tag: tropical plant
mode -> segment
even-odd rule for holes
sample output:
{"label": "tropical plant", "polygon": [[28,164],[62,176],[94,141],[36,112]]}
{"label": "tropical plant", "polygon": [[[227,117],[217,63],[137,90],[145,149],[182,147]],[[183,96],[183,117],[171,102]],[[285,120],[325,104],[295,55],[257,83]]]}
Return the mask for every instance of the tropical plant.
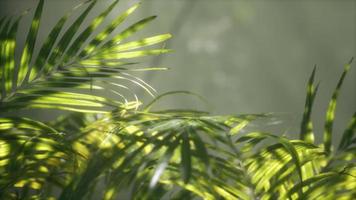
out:
{"label": "tropical plant", "polygon": [[[80,27],[97,1],[89,1],[81,4],[60,19],[49,34],[36,57],[34,50],[40,24],[44,0],[40,0],[34,16],[19,60],[15,55],[17,29],[22,16],[16,18],[6,17],[0,19],[0,81],[1,94],[0,109],[0,199],[107,199],[317,199],[352,199],[356,197],[355,139],[356,113],[345,131],[337,149],[332,146],[332,130],[337,99],[344,79],[351,65],[351,60],[346,66],[328,107],[325,127],[323,144],[315,144],[311,113],[318,87],[314,84],[315,68],[308,82],[306,102],[299,139],[291,139],[275,134],[257,131],[242,134],[242,130],[257,118],[269,118],[268,114],[255,114],[212,116],[205,112],[179,109],[152,111],[153,104],[166,96],[190,92],[180,91],[163,94],[141,108],[139,101],[130,85],[136,85],[153,95],[154,89],[130,72],[136,71],[164,69],[160,68],[136,68],[128,59],[149,55],[154,55],[169,52],[165,49],[137,49],[163,42],[171,37],[168,33],[131,42],[123,41],[155,18],[148,17],[130,26],[117,35],[110,35],[140,4],[135,5],[116,18],[102,30],[97,28],[119,1],[115,1],[81,31]],[[65,110],[70,111],[53,121],[43,122],[23,117],[17,111],[31,108]],[[65,24],[73,12],[80,12],[78,17],[64,30]],[[127,94],[134,96],[131,102]]]}

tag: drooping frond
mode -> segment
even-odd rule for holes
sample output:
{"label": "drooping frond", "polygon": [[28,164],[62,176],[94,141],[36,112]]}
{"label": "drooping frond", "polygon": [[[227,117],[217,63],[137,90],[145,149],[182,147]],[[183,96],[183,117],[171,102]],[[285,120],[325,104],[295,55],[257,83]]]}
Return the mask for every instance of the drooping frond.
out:
{"label": "drooping frond", "polygon": [[[0,191],[0,199],[12,199],[21,198],[20,194],[24,195],[27,191],[31,190],[38,191],[39,189],[46,190],[56,187],[60,187],[66,184],[67,178],[66,174],[76,168],[76,155],[69,144],[64,138],[62,134],[57,132],[54,128],[39,122],[24,118],[7,117],[9,118],[0,118]],[[39,193],[34,193],[33,197],[40,197]]]}
{"label": "drooping frond", "polygon": [[[122,117],[121,115],[113,116],[114,127],[106,121],[101,123],[105,130],[112,130],[103,135],[94,130],[86,132],[82,141],[84,146],[97,143],[100,149],[93,155],[88,155],[90,159],[84,173],[74,179],[71,184],[65,189],[60,199],[79,199],[85,197],[89,188],[93,187],[94,182],[88,182],[87,179],[98,180],[101,174],[110,173],[103,199],[111,199],[125,191],[118,186],[129,185],[127,189],[132,197],[156,197],[160,187],[170,187],[174,185],[195,195],[203,197],[208,193],[212,197],[232,196],[237,197],[243,194],[249,189],[242,180],[233,185],[227,184],[219,186],[220,178],[231,175],[229,169],[222,170],[224,165],[229,165],[225,157],[238,161],[238,153],[231,140],[229,130],[254,116],[207,116],[203,113],[188,111],[181,112],[166,111],[153,113],[139,113]],[[215,181],[217,187],[212,191],[206,189],[203,191],[197,188],[208,186],[210,181]],[[197,181],[195,176],[202,176],[207,178],[206,182]],[[237,177],[243,177],[243,173],[239,173],[239,166],[235,170]],[[224,189],[230,190],[226,195]],[[94,125],[97,127],[102,125]],[[93,142],[95,140],[101,142]]]}

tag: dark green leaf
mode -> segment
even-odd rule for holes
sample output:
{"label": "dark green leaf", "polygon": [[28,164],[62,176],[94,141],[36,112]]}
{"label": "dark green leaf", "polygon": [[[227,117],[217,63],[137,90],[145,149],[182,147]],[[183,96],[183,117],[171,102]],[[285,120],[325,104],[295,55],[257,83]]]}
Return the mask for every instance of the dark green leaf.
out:
{"label": "dark green leaf", "polygon": [[41,16],[44,3],[44,0],[40,0],[37,6],[34,16],[32,20],[30,29],[28,33],[26,41],[21,57],[20,65],[19,66],[16,80],[17,82],[17,86],[19,86],[22,84],[26,77],[27,73],[29,74],[30,70],[30,63],[33,57],[33,53],[36,41],[37,34],[39,29]]}
{"label": "dark green leaf", "polygon": [[94,0],[90,4],[85,11],[81,13],[81,14],[76,20],[68,29],[64,34],[52,52],[44,68],[44,74],[46,74],[53,70],[53,69],[57,68],[58,63],[60,60],[62,56],[67,49],[70,42],[72,41],[73,37],[78,30],[81,25],[88,14],[97,2],[98,1]]}
{"label": "dark green leaf", "polygon": [[313,126],[311,118],[313,104],[317,91],[318,85],[315,89],[314,84],[314,82],[316,67],[314,67],[313,71],[309,79],[307,87],[307,93],[304,111],[303,117],[301,125],[300,139],[311,143],[314,143],[314,139]]}
{"label": "dark green leaf", "polygon": [[177,139],[175,139],[175,140],[168,148],[161,159],[160,159],[156,168],[150,181],[149,187],[152,188],[154,188],[158,182],[161,176],[167,167],[176,148],[179,144],[179,140]]}
{"label": "dark green leaf", "polygon": [[190,144],[189,135],[186,131],[182,133],[181,138],[182,136],[181,154],[181,159],[182,171],[183,179],[184,183],[188,183],[190,179],[191,175],[191,153]]}
{"label": "dark green leaf", "polygon": [[109,14],[119,1],[120,0],[115,0],[109,7],[98,16],[92,20],[91,24],[79,35],[68,49],[68,50],[65,55],[63,61],[63,63],[67,63],[69,59],[72,59],[79,50],[90,35],[104,20],[108,14]]}
{"label": "dark green leaf", "polygon": [[34,65],[32,66],[29,78],[30,82],[31,81],[37,77],[39,77],[41,69],[43,69],[48,58],[60,33],[65,23],[73,12],[77,9],[81,7],[84,3],[82,3],[75,7],[69,12],[60,19],[52,29],[40,50],[37,58]]}
{"label": "dark green leaf", "polygon": [[356,114],[355,112],[352,118],[349,123],[348,127],[347,128],[344,132],[338,148],[340,150],[342,150],[348,148],[352,143],[352,141],[355,135],[356,121]]}
{"label": "dark green leaf", "polygon": [[10,93],[16,84],[15,82],[14,84],[15,70],[15,55],[16,39],[16,35],[19,23],[19,22],[21,18],[20,16],[14,23],[11,27],[7,35],[7,37],[4,43],[5,47],[4,48],[5,58],[4,71],[4,75],[5,87],[6,93]]}
{"label": "dark green leaf", "polygon": [[324,136],[323,138],[325,151],[328,155],[329,154],[331,153],[332,133],[333,126],[337,101],[341,87],[346,76],[348,71],[350,70],[351,65],[353,58],[349,61],[349,63],[345,65],[344,70],[340,78],[336,88],[333,93],[332,98],[329,104],[326,115],[326,119],[324,129]]}
{"label": "dark green leaf", "polygon": [[94,38],[85,48],[80,54],[79,57],[82,58],[91,54],[94,50],[98,48],[98,47],[117,27],[118,26],[132,13],[135,11],[140,4],[136,4],[130,8],[122,14],[120,15],[112,21],[110,25],[109,25]]}

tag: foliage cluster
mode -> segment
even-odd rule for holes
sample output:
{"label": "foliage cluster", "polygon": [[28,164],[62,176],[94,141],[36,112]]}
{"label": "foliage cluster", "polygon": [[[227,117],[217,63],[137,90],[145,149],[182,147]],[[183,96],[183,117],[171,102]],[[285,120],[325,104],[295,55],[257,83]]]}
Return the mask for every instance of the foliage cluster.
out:
{"label": "foliage cluster", "polygon": [[[166,95],[161,95],[143,108],[139,108],[140,103],[131,86],[138,86],[153,95],[154,89],[133,74],[135,71],[164,69],[152,67],[138,68],[129,59],[169,52],[164,48],[149,49],[145,47],[159,44],[170,38],[169,33],[128,42],[124,41],[153,20],[155,16],[144,18],[115,35],[111,34],[140,4],[135,5],[114,19],[106,27],[98,29],[119,1],[115,1],[81,30],[80,28],[97,1],[89,1],[79,5],[62,17],[52,29],[42,45],[36,42],[45,0],[39,0],[24,46],[19,56],[15,56],[17,31],[20,21],[27,13],[17,17],[5,17],[0,20],[0,96],[0,199],[58,199],[62,200],[99,199],[305,199],[356,199],[355,137],[356,113],[352,118],[337,148],[332,145],[333,126],[338,95],[346,74],[350,68],[351,62],[347,64],[334,92],[327,111],[323,144],[315,144],[311,113],[318,86],[314,84],[315,68],[308,82],[306,102],[299,139],[291,139],[275,134],[257,131],[241,135],[241,130],[256,119],[270,117],[264,114],[255,114],[212,116],[208,113],[190,110],[169,110],[151,111],[153,104]],[[65,110],[71,113],[46,123],[14,114],[18,111],[33,108],[51,110]],[[73,13],[80,14],[65,28]],[[37,56],[33,53],[36,45],[40,50]]]}

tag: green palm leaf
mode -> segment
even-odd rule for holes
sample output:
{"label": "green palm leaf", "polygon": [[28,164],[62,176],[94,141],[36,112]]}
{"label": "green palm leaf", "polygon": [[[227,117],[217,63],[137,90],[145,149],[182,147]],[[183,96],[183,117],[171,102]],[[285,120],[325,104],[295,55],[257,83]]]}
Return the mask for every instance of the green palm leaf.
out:
{"label": "green palm leaf", "polygon": [[30,72],[30,63],[32,59],[33,56],[32,56],[34,49],[36,41],[37,34],[40,26],[40,21],[42,13],[44,2],[44,0],[40,0],[36,9],[31,25],[23,50],[21,57],[20,64],[17,74],[15,74],[17,83],[16,86],[21,86],[23,82],[26,78],[26,74]]}
{"label": "green palm leaf", "polygon": [[356,114],[355,112],[347,128],[344,132],[341,140],[339,146],[339,150],[345,149],[349,147],[353,142],[355,137],[356,121]]}
{"label": "green palm leaf", "polygon": [[313,106],[314,101],[318,88],[318,86],[315,87],[313,82],[314,82],[316,67],[314,67],[314,69],[309,79],[309,81],[307,87],[307,94],[304,112],[302,121],[301,126],[300,139],[311,143],[314,143],[314,139],[313,126],[311,119],[312,108]]}
{"label": "green palm leaf", "polygon": [[62,134],[58,133],[55,129],[43,123],[24,118],[7,117],[9,118],[0,118],[0,191],[1,189],[0,198],[5,199],[12,199],[18,197],[19,194],[24,194],[29,190],[39,190],[46,187],[46,183],[50,183],[56,185],[63,185],[65,182],[65,177],[59,175],[75,165],[75,160],[74,153],[68,144],[64,139]]}
{"label": "green palm leaf", "polygon": [[333,93],[332,98],[329,104],[326,115],[326,118],[324,130],[324,136],[323,138],[324,142],[324,146],[326,153],[330,154],[331,152],[332,131],[335,115],[335,114],[337,99],[339,95],[341,87],[346,76],[348,71],[350,70],[351,64],[353,60],[353,57],[349,62],[349,63],[345,65],[344,70],[340,78],[336,88],[334,92]]}
{"label": "green palm leaf", "polygon": [[[16,61],[14,56],[16,32],[19,20],[14,23],[7,22],[3,19],[1,24],[2,29],[1,34],[2,40],[1,49],[3,57],[0,62],[4,64],[4,69],[1,73],[2,102],[0,106],[3,112],[9,112],[16,109],[31,108],[45,108],[85,112],[107,112],[125,107],[130,100],[119,90],[129,91],[134,97],[137,107],[139,103],[135,94],[127,85],[139,86],[152,95],[154,90],[145,82],[131,74],[123,71],[130,71],[127,64],[120,60],[135,58],[150,55],[155,55],[168,52],[168,50],[160,49],[131,51],[139,48],[160,43],[170,38],[169,34],[160,35],[118,45],[123,40],[142,28],[156,17],[150,17],[136,23],[106,42],[108,35],[119,25],[137,8],[138,4],[129,9],[123,14],[114,19],[111,24],[89,41],[88,45],[84,46],[92,32],[100,25],[117,4],[115,0],[110,6],[95,18],[91,22],[77,37],[76,34],[97,1],[86,2],[81,4],[60,19],[48,36],[41,48],[38,56],[32,66],[33,53],[39,28],[44,1],[41,0],[36,9],[21,58],[18,70],[14,70]],[[71,13],[86,4],[88,5],[62,35],[64,36],[58,37]],[[98,92],[105,87],[110,87],[109,91],[120,97],[124,101],[114,101],[98,96]],[[64,93],[58,88],[78,88]],[[91,53],[93,44],[99,53]],[[161,68],[148,68],[145,70],[156,70]],[[117,79],[117,83],[111,81]]]}
{"label": "green palm leaf", "polygon": [[[162,94],[146,105],[142,110],[137,109],[140,103],[132,86],[138,86],[154,97],[156,91],[149,84],[134,75],[134,71],[161,70],[166,69],[155,66],[141,67],[129,59],[170,52],[162,47],[145,48],[162,43],[172,37],[169,33],[130,41],[124,41],[157,17],[153,16],[142,19],[115,35],[111,35],[140,5],[136,4],[114,19],[101,30],[97,29],[120,1],[116,0],[80,30],[98,0],[83,2],[63,16],[52,28],[43,45],[39,47],[39,53],[36,58],[34,54],[45,0],[40,0],[35,11],[19,60],[15,56],[17,31],[22,15],[18,17],[5,17],[0,19],[0,97],[0,199],[59,199],[63,200],[98,199],[112,200],[117,199],[247,199],[351,199],[355,197],[356,178],[354,137],[355,115],[351,120],[342,137],[338,150],[333,155],[331,140],[337,97],[351,62],[345,68],[328,108],[324,136],[324,146],[315,144],[311,116],[318,85],[314,86],[315,67],[309,79],[303,118],[301,123],[300,140],[289,139],[280,135],[253,130],[244,133],[253,120],[270,116],[263,114],[228,115],[215,116],[203,111],[176,109],[152,111],[153,105],[166,96],[177,94],[193,95],[204,101],[199,95],[185,91],[175,91]],[[64,115],[53,121],[45,123],[22,117],[12,117],[15,111],[28,108],[57,109],[77,112]],[[74,12],[79,13],[65,31],[64,28]],[[116,98],[105,98],[108,94]]]}

